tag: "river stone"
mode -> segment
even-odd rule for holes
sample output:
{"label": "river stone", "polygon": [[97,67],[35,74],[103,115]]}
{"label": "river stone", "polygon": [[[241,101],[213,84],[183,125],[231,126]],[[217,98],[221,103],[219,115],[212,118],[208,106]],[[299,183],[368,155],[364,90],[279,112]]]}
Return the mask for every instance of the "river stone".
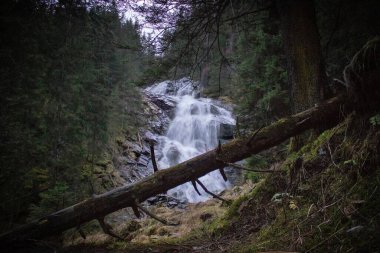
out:
{"label": "river stone", "polygon": [[176,109],[175,111],[173,107],[173,110],[167,111],[166,113],[168,118],[173,119],[174,119],[174,118],[176,114]]}
{"label": "river stone", "polygon": [[140,154],[142,150],[140,145],[137,144],[133,142],[127,141],[126,140],[123,144],[123,148],[124,148],[135,153],[136,153],[136,155]]}
{"label": "river stone", "polygon": [[234,135],[234,133],[235,125],[223,123],[221,124],[220,125],[219,138],[222,139],[232,139]]}
{"label": "river stone", "polygon": [[118,168],[120,175],[127,183],[131,183],[132,182],[131,177],[131,172],[127,166],[123,165]]}
{"label": "river stone", "polygon": [[214,115],[220,115],[219,111],[216,106],[212,105],[210,105],[210,112]]}
{"label": "river stone", "polygon": [[147,166],[137,166],[136,169],[136,173],[138,177],[138,179],[140,179],[146,177],[151,174],[151,172],[148,168]]}
{"label": "river stone", "polygon": [[166,92],[166,93],[171,95],[175,95],[177,89],[176,88],[174,84],[175,83],[171,81],[167,81]]}
{"label": "river stone", "polygon": [[137,162],[138,165],[141,165],[146,167],[148,164],[150,160],[150,158],[142,154],[141,154],[138,159]]}
{"label": "river stone", "polygon": [[144,142],[143,147],[142,152],[141,152],[143,155],[150,156],[150,147],[148,147]]}
{"label": "river stone", "polygon": [[175,146],[171,146],[168,151],[167,154],[167,156],[171,162],[171,164],[175,164],[178,163],[180,154],[179,150]]}
{"label": "river stone", "polygon": [[160,95],[150,95],[150,101],[156,105],[162,110],[166,111],[171,110],[175,107],[176,104],[174,100],[168,97]]}
{"label": "river stone", "polygon": [[150,142],[157,143],[157,139],[155,135],[151,132],[150,131],[146,131],[144,135],[144,140],[148,142]]}
{"label": "river stone", "polygon": [[174,208],[176,207],[182,209],[186,208],[187,201],[185,200],[181,200],[171,196],[165,194],[161,194],[154,197],[147,199],[147,203],[150,205],[164,205],[170,208]]}
{"label": "river stone", "polygon": [[199,107],[198,106],[193,104],[192,106],[191,104],[190,111],[191,115],[196,115],[200,113],[199,111]]}
{"label": "river stone", "polygon": [[[229,182],[233,185],[239,185],[243,184],[245,179],[244,178],[244,174],[243,176],[242,170],[238,170],[232,167],[225,167],[224,170]],[[239,164],[241,164],[241,162],[236,162]]]}

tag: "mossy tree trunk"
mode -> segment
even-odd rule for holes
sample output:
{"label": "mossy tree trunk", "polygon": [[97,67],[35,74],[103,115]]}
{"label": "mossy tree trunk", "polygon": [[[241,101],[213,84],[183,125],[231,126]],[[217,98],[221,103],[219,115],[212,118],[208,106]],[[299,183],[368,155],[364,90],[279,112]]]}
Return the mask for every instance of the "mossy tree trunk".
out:
{"label": "mossy tree trunk", "polygon": [[[281,27],[287,61],[287,66],[290,89],[290,93],[292,112],[297,113],[302,111],[319,103],[324,97],[324,85],[326,79],[322,57],[319,34],[316,21],[314,6],[312,0],[277,0],[277,6],[279,11],[281,22]],[[293,149],[298,149],[304,141],[305,136],[298,136],[293,142]]]}

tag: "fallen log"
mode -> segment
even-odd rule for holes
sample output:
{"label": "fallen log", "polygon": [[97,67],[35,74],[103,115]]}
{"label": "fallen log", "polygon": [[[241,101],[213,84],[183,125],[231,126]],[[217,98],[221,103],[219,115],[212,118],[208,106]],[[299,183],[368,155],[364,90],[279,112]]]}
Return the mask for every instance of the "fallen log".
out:
{"label": "fallen log", "polygon": [[248,136],[236,139],[215,149],[167,169],[159,171],[150,176],[145,178],[138,182],[118,188],[100,195],[98,195],[74,205],[51,214],[41,219],[4,234],[0,235],[0,241],[1,245],[24,241],[31,239],[38,239],[50,236],[61,232],[67,229],[79,226],[94,219],[99,219],[113,212],[126,207],[136,207],[136,203],[139,203],[149,198],[189,181],[195,181],[200,177],[214,170],[226,167],[228,163],[233,163],[241,160],[261,151],[279,144],[291,137],[299,134],[306,130],[313,128],[318,127],[327,123],[331,125],[338,123],[342,115],[342,110],[348,111],[352,108],[345,96],[341,95],[331,99],[321,104],[302,112],[280,120],[269,126],[264,127]]}

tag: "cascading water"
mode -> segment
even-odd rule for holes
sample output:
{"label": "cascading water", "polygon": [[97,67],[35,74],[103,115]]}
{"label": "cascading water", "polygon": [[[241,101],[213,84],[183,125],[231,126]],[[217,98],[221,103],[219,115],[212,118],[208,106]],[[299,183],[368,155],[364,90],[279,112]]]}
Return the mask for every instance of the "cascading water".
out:
{"label": "cascading water", "polygon": [[[234,125],[235,121],[232,116],[231,112],[215,104],[215,101],[205,98],[195,98],[198,91],[195,83],[186,78],[173,82],[167,81],[156,84],[146,89],[147,92],[157,95],[169,96],[171,100],[176,101],[175,115],[173,119],[170,123],[165,136],[157,136],[158,144],[156,148],[159,169],[164,169],[194,157],[214,148],[218,145],[218,140],[221,124]],[[210,196],[199,187],[202,195],[198,195],[190,183],[187,183],[170,190],[169,194],[179,199],[185,199],[190,202],[198,202],[207,200]],[[219,172],[215,171],[200,178],[200,181],[211,191],[215,193],[219,192],[229,186],[229,183],[224,181]]]}

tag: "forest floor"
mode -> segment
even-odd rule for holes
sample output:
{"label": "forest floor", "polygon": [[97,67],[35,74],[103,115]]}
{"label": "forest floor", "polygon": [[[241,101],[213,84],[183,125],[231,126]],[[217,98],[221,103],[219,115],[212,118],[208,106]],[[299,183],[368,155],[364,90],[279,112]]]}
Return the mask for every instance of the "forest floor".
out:
{"label": "forest floor", "polygon": [[[199,245],[200,240],[186,243],[181,241],[185,238],[196,237],[202,237],[211,224],[226,215],[232,202],[240,196],[244,196],[250,193],[257,186],[251,180],[247,180],[243,185],[233,187],[222,192],[219,196],[226,200],[225,202],[212,198],[204,202],[196,203],[190,203],[183,207],[168,208],[164,203],[155,206],[151,206],[149,210],[161,218],[174,223],[179,223],[179,226],[168,226],[157,221],[148,216],[138,219],[134,219],[119,225],[113,224],[115,233],[122,236],[128,240],[128,243],[119,241],[101,232],[101,231],[89,234],[85,239],[78,236],[78,234],[70,232],[65,237],[64,243],[65,247],[65,252],[87,252],[90,248],[95,250],[95,252],[177,252],[185,252],[203,249]],[[205,243],[211,243],[211,237],[209,238],[203,238]],[[182,238],[180,243],[177,238]]]}
{"label": "forest floor", "polygon": [[257,184],[248,183],[242,186],[237,186],[221,195],[232,202],[224,205],[218,200],[212,199],[204,203],[192,204],[182,210],[163,207],[155,207],[151,210],[164,219],[181,222],[180,226],[174,227],[162,225],[149,217],[116,226],[114,231],[127,238],[129,242],[120,241],[100,233],[90,234],[85,241],[77,236],[66,236],[65,245],[62,252],[214,252],[380,252],[380,188],[380,126],[370,123],[370,117],[350,115],[344,122],[312,139],[299,151],[288,154],[286,159],[277,167],[279,172],[262,177]]}

